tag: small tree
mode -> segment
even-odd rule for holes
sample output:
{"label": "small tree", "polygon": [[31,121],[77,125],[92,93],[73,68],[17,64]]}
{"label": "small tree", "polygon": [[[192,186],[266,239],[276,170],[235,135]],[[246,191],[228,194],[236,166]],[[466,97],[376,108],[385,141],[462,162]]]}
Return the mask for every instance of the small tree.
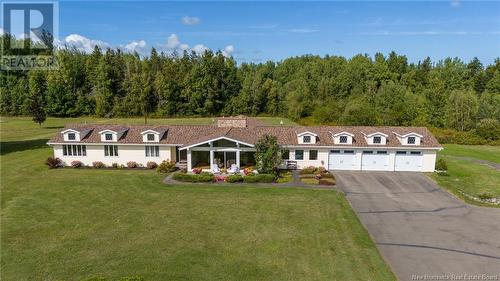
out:
{"label": "small tree", "polygon": [[29,112],[33,117],[33,121],[39,124],[39,127],[46,119],[46,114],[44,104],[44,94],[46,87],[45,82],[45,78],[42,72],[35,71],[30,75],[29,80]]}
{"label": "small tree", "polygon": [[281,157],[280,148],[277,142],[277,138],[274,136],[266,134],[259,139],[255,146],[256,150],[255,154],[256,166],[257,170],[261,173],[272,173],[276,174],[277,168],[281,161]]}

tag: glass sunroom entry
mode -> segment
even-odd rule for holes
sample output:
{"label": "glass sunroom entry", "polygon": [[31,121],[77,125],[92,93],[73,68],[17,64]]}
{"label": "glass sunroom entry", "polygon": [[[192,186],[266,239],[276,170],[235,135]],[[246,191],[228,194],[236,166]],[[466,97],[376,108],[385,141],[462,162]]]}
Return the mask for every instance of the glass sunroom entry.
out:
{"label": "glass sunroom entry", "polygon": [[180,150],[186,150],[187,158],[187,170],[190,171],[194,168],[202,169],[202,171],[218,172],[222,169],[226,169],[230,172],[236,173],[241,169],[255,164],[254,156],[255,152],[255,149],[253,145],[237,140],[224,137],[220,137],[180,148]]}

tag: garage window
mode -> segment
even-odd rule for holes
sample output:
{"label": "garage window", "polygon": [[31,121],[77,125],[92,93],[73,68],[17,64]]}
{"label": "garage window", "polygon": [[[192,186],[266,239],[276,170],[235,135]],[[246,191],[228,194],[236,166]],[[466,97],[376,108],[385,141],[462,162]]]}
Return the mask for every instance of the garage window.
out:
{"label": "garage window", "polygon": [[405,155],[406,153],[406,151],[396,151],[396,154],[401,155]]}
{"label": "garage window", "polygon": [[363,154],[373,154],[373,151],[363,151]]}
{"label": "garage window", "polygon": [[422,153],[418,151],[411,151],[410,154],[413,155],[419,155]]}
{"label": "garage window", "polygon": [[354,154],[354,151],[352,150],[344,150],[344,154]]}
{"label": "garage window", "polygon": [[331,150],[330,153],[335,154],[339,154],[340,152],[340,150]]}
{"label": "garage window", "polygon": [[316,150],[310,150],[309,153],[309,160],[317,160],[318,158],[318,151]]}
{"label": "garage window", "polygon": [[295,160],[303,160],[303,155],[304,151],[302,150],[296,150],[295,153]]}
{"label": "garage window", "polygon": [[377,154],[387,154],[387,151],[377,151]]}

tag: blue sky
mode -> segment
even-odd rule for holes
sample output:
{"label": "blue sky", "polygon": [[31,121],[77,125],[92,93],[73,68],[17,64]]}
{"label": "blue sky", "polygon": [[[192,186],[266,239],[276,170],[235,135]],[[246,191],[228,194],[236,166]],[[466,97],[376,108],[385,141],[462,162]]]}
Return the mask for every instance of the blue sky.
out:
{"label": "blue sky", "polygon": [[500,56],[500,2],[454,1],[386,2],[339,2],[176,2],[114,1],[110,2],[94,1],[85,2],[71,1],[60,1],[59,36],[65,42],[85,49],[94,45],[110,46],[147,53],[152,46],[164,51],[191,49],[201,51],[205,48],[225,50],[225,54],[234,56],[239,62],[262,62],[268,60],[280,60],[287,57],[307,54],[352,56],[359,53],[374,54],[379,51],[387,55],[391,50],[407,55],[410,61],[415,62],[429,56],[435,61],[449,56],[462,58],[467,61],[476,55],[485,63],[490,63]]}

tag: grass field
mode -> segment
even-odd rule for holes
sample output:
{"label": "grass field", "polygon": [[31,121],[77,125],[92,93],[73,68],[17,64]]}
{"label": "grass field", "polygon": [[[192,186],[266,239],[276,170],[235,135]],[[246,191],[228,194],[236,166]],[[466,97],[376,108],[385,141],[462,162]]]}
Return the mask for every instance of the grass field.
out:
{"label": "grass field", "polygon": [[455,145],[448,144],[443,146],[445,149],[439,153],[439,157],[443,157],[447,161],[448,167],[448,176],[440,176],[434,173],[432,176],[440,185],[469,203],[486,206],[496,206],[491,204],[486,204],[470,200],[465,196],[461,192],[477,197],[481,194],[488,194],[495,197],[500,198],[500,171],[473,161],[474,159],[483,160],[500,163],[500,147],[484,146],[477,146]]}
{"label": "grass field", "polygon": [[378,253],[373,243],[342,195],[332,190],[313,190],[286,188],[263,188],[220,186],[167,186],[161,183],[163,176],[151,171],[68,169],[49,170],[43,163],[52,150],[42,143],[67,121],[59,119],[49,119],[42,129],[27,119],[2,118],[1,129],[2,153],[1,162],[1,280],[79,280],[101,275],[114,280],[123,276],[142,276],[147,280],[396,280]]}

